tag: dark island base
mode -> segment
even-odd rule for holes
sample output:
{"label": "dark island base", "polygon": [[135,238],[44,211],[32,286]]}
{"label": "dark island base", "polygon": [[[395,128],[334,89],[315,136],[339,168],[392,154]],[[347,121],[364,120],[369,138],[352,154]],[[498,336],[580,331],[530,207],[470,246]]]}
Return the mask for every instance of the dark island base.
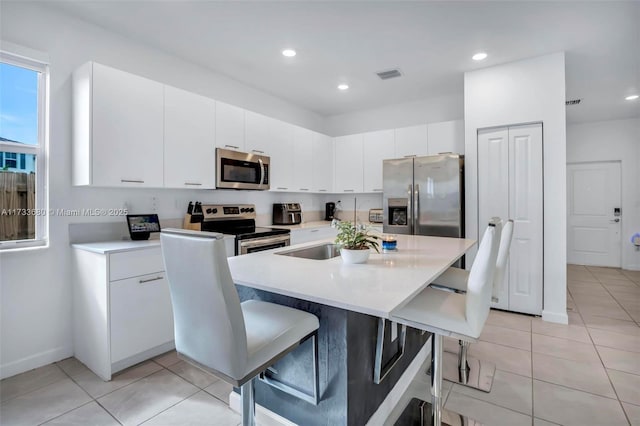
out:
{"label": "dark island base", "polygon": [[[255,390],[256,403],[300,425],[343,425],[356,426],[365,425],[389,393],[431,335],[408,327],[404,354],[380,385],[373,382],[374,362],[378,323],[378,318],[367,315],[237,285],[239,296],[242,301],[251,299],[262,300],[296,308],[315,314],[321,320],[318,332],[319,376],[320,400],[317,406],[287,394],[257,380]],[[270,376],[310,394],[313,388],[312,359],[312,346],[309,340],[274,365],[270,372]],[[395,355],[399,347],[399,338],[391,343],[391,326],[387,320],[385,332],[385,350],[383,354],[383,364]]]}
{"label": "dark island base", "polygon": [[[411,399],[398,419],[393,426],[432,426],[431,407],[431,403],[415,398]],[[442,412],[442,426],[450,426],[481,425],[481,423],[477,422],[462,415],[443,409]]]}

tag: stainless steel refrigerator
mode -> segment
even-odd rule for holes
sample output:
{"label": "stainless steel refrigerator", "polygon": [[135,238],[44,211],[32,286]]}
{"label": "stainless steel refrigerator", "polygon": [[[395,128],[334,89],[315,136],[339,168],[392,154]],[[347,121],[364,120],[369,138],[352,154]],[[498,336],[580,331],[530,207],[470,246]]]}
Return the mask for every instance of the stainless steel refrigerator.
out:
{"label": "stainless steel refrigerator", "polygon": [[440,155],[387,160],[383,161],[383,229],[385,233],[452,237],[464,237],[464,157],[456,154],[440,154]]}

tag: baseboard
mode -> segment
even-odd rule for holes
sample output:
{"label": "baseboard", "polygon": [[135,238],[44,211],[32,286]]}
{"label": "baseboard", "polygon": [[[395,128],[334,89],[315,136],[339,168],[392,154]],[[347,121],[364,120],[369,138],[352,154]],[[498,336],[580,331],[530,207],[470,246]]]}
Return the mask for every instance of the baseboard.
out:
{"label": "baseboard", "polygon": [[[377,410],[368,421],[367,425],[374,426],[383,424],[396,406],[414,378],[418,373],[420,368],[424,363],[430,354],[431,348],[430,339],[417,354],[412,362],[402,375],[394,387]],[[262,426],[296,426],[296,424],[285,418],[257,404],[256,405],[256,423]],[[240,395],[232,391],[229,396],[229,405],[231,409],[239,413],[241,412],[241,402]]]}
{"label": "baseboard", "polygon": [[415,377],[419,372],[421,367],[429,356],[431,352],[431,340],[429,339],[424,345],[407,368],[391,391],[376,411],[367,422],[367,426],[375,426],[384,424],[387,419],[402,397]]}
{"label": "baseboard", "polygon": [[628,265],[623,268],[623,270],[636,271],[640,271],[640,265],[634,264],[630,265]]}
{"label": "baseboard", "polygon": [[73,356],[73,347],[59,347],[24,358],[5,364],[0,365],[0,379],[4,379],[48,364]]}
{"label": "baseboard", "polygon": [[544,321],[561,324],[568,324],[568,316],[565,311],[565,313],[552,312],[543,310],[542,315],[542,317],[543,321]]}
{"label": "baseboard", "polygon": [[[285,418],[265,408],[256,403],[255,408],[256,424],[263,426],[297,426],[296,424]],[[240,414],[241,414],[241,399],[239,394],[233,391],[229,395],[229,405],[232,410]]]}

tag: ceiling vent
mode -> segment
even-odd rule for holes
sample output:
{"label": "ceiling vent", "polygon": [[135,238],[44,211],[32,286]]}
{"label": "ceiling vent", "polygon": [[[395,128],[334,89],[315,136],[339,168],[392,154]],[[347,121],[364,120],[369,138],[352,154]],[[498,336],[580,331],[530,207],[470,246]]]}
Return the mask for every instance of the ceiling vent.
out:
{"label": "ceiling vent", "polygon": [[567,100],[565,103],[566,106],[575,105],[576,105],[580,104],[581,100],[582,99],[574,99],[572,100]]}
{"label": "ceiling vent", "polygon": [[402,76],[402,74],[399,69],[390,69],[392,70],[381,71],[376,73],[380,79],[385,80]]}

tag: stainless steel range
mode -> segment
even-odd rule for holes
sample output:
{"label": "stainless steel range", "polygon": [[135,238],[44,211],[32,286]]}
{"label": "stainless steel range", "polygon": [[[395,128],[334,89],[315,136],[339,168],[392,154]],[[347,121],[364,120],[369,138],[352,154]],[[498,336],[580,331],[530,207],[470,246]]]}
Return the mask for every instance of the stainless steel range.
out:
{"label": "stainless steel range", "polygon": [[[192,218],[196,218],[199,223],[201,231],[218,232],[225,234],[235,235],[235,255],[246,254],[290,245],[290,230],[255,226],[255,205],[250,204],[240,205],[217,205],[196,203],[195,207],[191,210]],[[191,229],[196,225],[192,223]]]}

